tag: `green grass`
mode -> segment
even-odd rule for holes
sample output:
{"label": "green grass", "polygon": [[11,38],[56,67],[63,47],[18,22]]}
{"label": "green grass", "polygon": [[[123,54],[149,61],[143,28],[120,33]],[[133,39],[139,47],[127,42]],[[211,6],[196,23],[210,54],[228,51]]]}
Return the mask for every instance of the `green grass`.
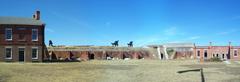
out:
{"label": "green grass", "polygon": [[199,68],[203,67],[206,80],[206,82],[239,82],[240,72],[240,64],[236,63],[231,64],[227,65],[223,63],[219,62],[208,62],[203,64],[199,64],[198,60],[169,60],[165,61],[153,60],[131,60],[127,61],[121,60],[105,61],[101,60],[94,60],[94,61],[67,63],[4,63],[0,63],[0,82],[200,82],[200,72],[191,72],[182,74],[178,74],[177,71],[191,69]]}

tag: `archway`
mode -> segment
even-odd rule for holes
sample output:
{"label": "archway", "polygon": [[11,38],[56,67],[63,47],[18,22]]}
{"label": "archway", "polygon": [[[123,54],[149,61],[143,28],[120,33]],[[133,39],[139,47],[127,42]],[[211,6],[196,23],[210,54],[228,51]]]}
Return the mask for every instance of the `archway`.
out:
{"label": "archway", "polygon": [[93,60],[94,58],[94,53],[89,53],[88,56],[89,60]]}
{"label": "archway", "polygon": [[139,56],[136,58],[141,59],[144,57],[142,55],[137,55]]}
{"label": "archway", "polygon": [[106,54],[106,60],[112,60],[113,57],[108,54]]}

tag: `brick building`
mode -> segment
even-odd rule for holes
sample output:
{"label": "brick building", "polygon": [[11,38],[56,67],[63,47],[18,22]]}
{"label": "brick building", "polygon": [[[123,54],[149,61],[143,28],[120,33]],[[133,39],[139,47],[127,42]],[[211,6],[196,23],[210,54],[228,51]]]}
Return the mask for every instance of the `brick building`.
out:
{"label": "brick building", "polygon": [[194,58],[210,59],[211,58],[217,57],[223,60],[240,60],[239,54],[240,48],[240,46],[232,46],[230,41],[228,46],[213,46],[211,42],[210,42],[209,46],[195,46],[194,51]]}
{"label": "brick building", "polygon": [[[239,57],[240,51],[240,46],[232,46],[230,41],[227,46],[218,46],[212,45],[212,42],[209,42],[211,43],[207,46],[196,46],[195,44],[177,43],[169,45],[163,44],[165,45],[151,45],[148,47],[155,49],[155,53],[156,51],[158,55],[155,57],[159,57],[159,59],[201,59],[208,59],[216,57],[221,59],[224,60],[240,60],[240,55]],[[169,49],[173,49],[173,53],[172,54],[168,54],[167,51]]]}
{"label": "brick building", "polygon": [[44,32],[45,24],[41,21],[40,20],[40,11],[36,11],[36,12],[33,16],[33,18],[13,17],[0,17],[0,61],[9,61],[9,62],[13,61],[13,62],[17,61],[26,62],[30,62],[34,61],[41,62],[43,57],[45,44],[44,43]]}

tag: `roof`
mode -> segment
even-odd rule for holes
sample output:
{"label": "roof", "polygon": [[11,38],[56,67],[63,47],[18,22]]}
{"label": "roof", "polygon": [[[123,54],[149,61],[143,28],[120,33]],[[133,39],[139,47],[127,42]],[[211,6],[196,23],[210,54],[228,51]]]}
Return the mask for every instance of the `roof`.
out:
{"label": "roof", "polygon": [[240,48],[240,46],[233,46],[233,48],[236,48],[234,49],[239,48]]}
{"label": "roof", "polygon": [[159,45],[148,45],[148,47],[167,47],[180,48],[190,48],[194,47],[194,44],[192,43],[165,43],[167,44]]}
{"label": "roof", "polygon": [[18,17],[0,17],[0,24],[8,24],[23,25],[43,25],[44,23],[40,20],[36,20],[32,18],[28,18]]}
{"label": "roof", "polygon": [[210,46],[196,46],[196,48],[208,48]]}
{"label": "roof", "polygon": [[162,45],[147,45],[147,47],[153,47],[151,48],[156,47],[162,47]]}
{"label": "roof", "polygon": [[171,47],[194,47],[194,44],[192,43],[167,43],[165,44],[164,45],[164,46]]}

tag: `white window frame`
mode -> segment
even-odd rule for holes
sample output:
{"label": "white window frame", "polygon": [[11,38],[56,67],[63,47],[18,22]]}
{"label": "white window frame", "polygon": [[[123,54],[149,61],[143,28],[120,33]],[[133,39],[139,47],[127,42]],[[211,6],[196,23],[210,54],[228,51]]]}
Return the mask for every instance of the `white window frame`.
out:
{"label": "white window frame", "polygon": [[[32,41],[38,41],[38,29],[34,28],[33,30],[32,28],[32,33],[31,38],[32,36]],[[36,31],[37,32],[36,37],[36,39],[33,39],[33,31]]]}
{"label": "white window frame", "polygon": [[[13,32],[12,28],[5,28],[5,40],[8,41],[12,41],[13,37]],[[11,30],[11,38],[9,40],[7,37],[7,30]]]}
{"label": "white window frame", "polygon": [[[197,49],[196,54],[197,52],[196,57],[199,58],[200,58],[201,54],[201,50],[199,49]],[[199,57],[198,54],[198,50],[199,52]]]}
{"label": "white window frame", "polygon": [[[12,53],[13,53],[12,50],[13,51],[11,46],[6,46],[5,49],[5,59],[12,59],[12,55],[13,57]],[[7,48],[10,48],[11,49],[11,57],[9,58],[6,57],[7,52],[6,51]]]}
{"label": "white window frame", "polygon": [[38,47],[32,47],[31,53],[31,57],[32,57],[33,53],[33,49],[37,49],[36,54],[36,58],[31,58],[33,59],[38,59],[39,51]]}
{"label": "white window frame", "polygon": [[[234,49],[234,53],[233,56],[236,57],[238,57],[238,51],[237,49]],[[235,50],[237,53],[236,52],[237,55],[235,56]]]}

